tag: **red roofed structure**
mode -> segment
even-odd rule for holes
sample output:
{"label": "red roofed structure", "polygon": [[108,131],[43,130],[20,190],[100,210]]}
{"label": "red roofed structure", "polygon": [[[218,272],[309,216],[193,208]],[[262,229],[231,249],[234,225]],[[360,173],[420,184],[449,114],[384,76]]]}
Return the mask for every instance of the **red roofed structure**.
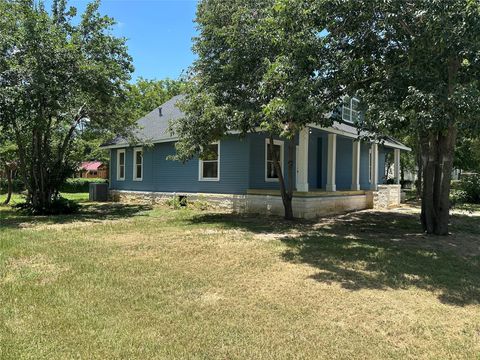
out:
{"label": "red roofed structure", "polygon": [[91,161],[87,162],[82,162],[79,168],[78,177],[85,178],[97,178],[108,179],[108,165],[105,164],[99,161]]}

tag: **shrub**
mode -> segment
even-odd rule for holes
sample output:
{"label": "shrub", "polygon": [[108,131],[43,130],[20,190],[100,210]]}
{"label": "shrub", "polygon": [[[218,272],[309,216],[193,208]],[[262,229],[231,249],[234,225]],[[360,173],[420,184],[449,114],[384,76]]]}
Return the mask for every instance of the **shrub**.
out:
{"label": "shrub", "polygon": [[89,185],[92,183],[106,183],[107,181],[106,179],[92,178],[70,178],[72,179],[67,179],[66,183],[60,188],[60,192],[69,193],[82,193],[89,192]]}
{"label": "shrub", "polygon": [[[25,189],[24,183],[20,180],[18,179],[14,179],[12,183],[13,185],[13,191],[14,193],[18,193],[24,191]],[[0,194],[3,194],[8,192],[8,181],[5,179],[1,179],[0,182]]]}
{"label": "shrub", "polygon": [[182,196],[174,195],[171,199],[167,199],[165,203],[166,203],[166,205],[171,207],[176,210],[187,207],[188,203],[187,198],[186,196]]}
{"label": "shrub", "polygon": [[467,203],[480,204],[480,175],[471,175],[462,177],[460,181],[459,188],[460,188],[459,193],[459,197],[462,202]]}
{"label": "shrub", "polygon": [[402,189],[412,189],[413,183],[411,180],[403,180],[402,182],[401,180],[401,185]]}
{"label": "shrub", "polygon": [[77,213],[80,207],[80,206],[77,202],[60,197],[53,201],[49,208],[45,209],[38,209],[34,207],[29,203],[21,203],[14,206],[19,211],[28,215],[64,215],[70,214]]}

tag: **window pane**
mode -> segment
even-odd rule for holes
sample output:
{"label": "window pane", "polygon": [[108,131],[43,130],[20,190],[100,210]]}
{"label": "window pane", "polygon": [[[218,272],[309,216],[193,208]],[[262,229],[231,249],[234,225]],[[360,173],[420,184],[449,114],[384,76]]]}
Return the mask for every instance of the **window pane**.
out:
{"label": "window pane", "polygon": [[124,169],[125,171],[125,169],[124,165],[120,165],[120,172],[119,176],[120,178],[124,178],[125,174]]}
{"label": "window pane", "polygon": [[202,160],[218,160],[218,144],[213,144],[204,148],[204,150],[202,156]]}
{"label": "window pane", "polygon": [[351,110],[348,108],[344,106],[342,114],[342,119],[345,121],[351,121]]}
{"label": "window pane", "polygon": [[[276,156],[278,161],[281,161],[281,146],[279,145],[274,145],[274,150],[276,154]],[[272,161],[273,161],[271,154],[270,148],[271,150],[270,144],[268,144],[267,149],[267,160]]]}
{"label": "window pane", "polygon": [[272,179],[277,179],[278,177],[278,175],[273,163],[273,161],[268,161],[267,164],[267,178]]}
{"label": "window pane", "polygon": [[136,164],[139,165],[137,164],[142,164],[142,160],[143,156],[141,155],[143,155],[142,151],[137,151],[136,154]]}
{"label": "window pane", "polygon": [[137,179],[142,178],[142,167],[141,165],[137,165],[136,170],[136,177]]}
{"label": "window pane", "polygon": [[210,161],[208,162],[204,162],[203,165],[203,178],[218,178],[218,162],[216,161]]}
{"label": "window pane", "polygon": [[352,99],[352,107],[351,105],[352,110],[357,111],[359,110],[360,102],[358,99]]}
{"label": "window pane", "polygon": [[121,166],[124,165],[125,161],[125,153],[123,152],[122,151],[119,155],[119,163]]}

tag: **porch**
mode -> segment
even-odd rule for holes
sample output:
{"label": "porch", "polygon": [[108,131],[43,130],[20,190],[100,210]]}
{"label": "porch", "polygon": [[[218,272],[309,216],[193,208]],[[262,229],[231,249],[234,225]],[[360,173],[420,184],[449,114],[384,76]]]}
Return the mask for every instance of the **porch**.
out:
{"label": "porch", "polygon": [[341,189],[341,194],[350,195],[345,191],[377,191],[379,185],[386,183],[388,174],[386,170],[386,154],[392,154],[393,179],[394,184],[400,184],[400,156],[401,150],[409,151],[410,149],[392,139],[388,139],[381,142],[375,141],[370,142],[360,141],[357,129],[345,124],[337,124],[329,128],[322,128],[312,125],[301,130],[297,141],[295,181],[296,196],[333,196]]}

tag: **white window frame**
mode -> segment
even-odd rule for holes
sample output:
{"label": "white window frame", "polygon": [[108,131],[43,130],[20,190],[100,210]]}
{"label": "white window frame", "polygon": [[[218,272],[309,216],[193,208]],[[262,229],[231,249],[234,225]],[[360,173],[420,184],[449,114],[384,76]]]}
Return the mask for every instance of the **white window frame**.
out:
{"label": "white window frame", "polygon": [[[118,149],[117,152],[117,177],[117,181],[123,181],[125,180],[126,170],[126,153],[125,149]],[[123,154],[124,156],[123,173],[123,177],[120,177],[120,154]]]}
{"label": "white window frame", "polygon": [[[205,160],[199,159],[199,181],[207,182],[211,182],[220,181],[220,168],[221,160],[220,162],[221,156],[221,148],[220,141],[219,141],[209,144],[212,145],[217,145],[217,154],[218,152],[217,160]],[[204,177],[203,174],[203,166],[204,162],[208,163],[209,162],[217,162],[217,176],[216,178],[212,178]]]}
{"label": "white window frame", "polygon": [[[277,182],[280,180],[277,178],[268,178],[268,147],[270,144],[270,139],[266,137],[265,142],[265,161],[264,165],[265,171],[265,181],[268,182]],[[284,141],[280,140],[274,140],[274,145],[279,145],[280,147],[280,158],[279,160],[281,169],[283,175],[284,161]]]}
{"label": "white window frame", "polygon": [[[142,147],[138,147],[133,149],[133,181],[143,181],[144,159],[144,154],[143,149]],[[141,170],[141,177],[137,177],[137,153],[141,151],[142,155]]]}
{"label": "white window frame", "polygon": [[[350,100],[348,106],[346,107],[345,102],[343,102],[342,107],[342,120],[353,124],[354,122],[354,118],[353,113],[355,112],[357,117],[359,117],[360,112],[357,110],[353,110],[353,104],[354,102],[358,104],[360,103],[360,100],[358,98],[354,97],[350,97]],[[346,120],[345,117],[345,113],[344,115],[345,109],[345,108],[349,109],[350,111],[350,115]]]}

